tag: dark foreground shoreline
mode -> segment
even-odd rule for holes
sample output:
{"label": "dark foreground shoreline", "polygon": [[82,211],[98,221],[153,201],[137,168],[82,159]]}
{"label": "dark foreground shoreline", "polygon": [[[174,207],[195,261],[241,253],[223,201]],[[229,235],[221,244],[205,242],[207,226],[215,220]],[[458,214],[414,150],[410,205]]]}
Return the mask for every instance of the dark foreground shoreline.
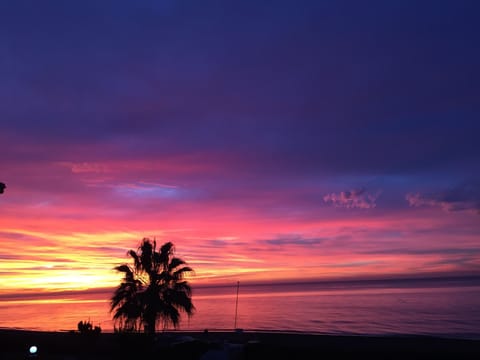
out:
{"label": "dark foreground shoreline", "polygon": [[[245,331],[240,332],[170,332],[158,334],[154,340],[141,334],[120,334],[104,333],[97,335],[85,335],[77,333],[59,332],[47,332],[16,330],[0,330],[0,360],[19,359],[66,359],[70,360],[91,359],[165,359],[169,358],[177,360],[184,359],[313,359],[331,358],[354,359],[480,359],[480,340],[447,339],[435,337],[414,336],[373,337],[369,336],[337,336],[296,333],[264,332]],[[38,353],[36,357],[29,356],[28,350],[31,345],[38,346]]]}

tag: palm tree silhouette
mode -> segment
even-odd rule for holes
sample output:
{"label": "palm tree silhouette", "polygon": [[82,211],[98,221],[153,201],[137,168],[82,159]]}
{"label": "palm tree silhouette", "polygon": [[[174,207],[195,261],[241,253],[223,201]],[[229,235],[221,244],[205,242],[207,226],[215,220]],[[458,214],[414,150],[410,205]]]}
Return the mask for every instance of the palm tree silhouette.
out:
{"label": "palm tree silhouette", "polygon": [[0,182],[0,194],[3,194],[4,192],[5,187],[6,189],[6,185],[4,183]]}
{"label": "palm tree silhouette", "polygon": [[171,324],[175,329],[179,325],[181,312],[185,313],[189,316],[193,315],[195,309],[191,299],[191,287],[184,278],[185,273],[194,272],[183,260],[174,256],[174,243],[168,242],[161,246],[160,251],[156,251],[156,242],[145,237],[136,252],[132,250],[128,251],[128,255],[133,259],[133,267],[126,264],[118,266],[114,269],[125,274],[121,283],[116,289],[111,299],[111,312],[114,312],[113,318],[115,323],[115,327],[122,331],[139,331],[143,324],[145,333],[154,334],[157,324],[161,324],[164,330]]}

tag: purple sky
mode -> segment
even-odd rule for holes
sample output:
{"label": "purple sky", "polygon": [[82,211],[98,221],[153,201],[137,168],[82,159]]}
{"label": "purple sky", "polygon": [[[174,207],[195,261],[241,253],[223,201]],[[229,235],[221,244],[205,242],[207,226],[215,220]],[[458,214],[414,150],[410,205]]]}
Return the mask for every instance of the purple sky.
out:
{"label": "purple sky", "polygon": [[[118,260],[144,236],[173,240],[206,279],[218,272],[232,277],[240,270],[228,264],[253,259],[244,265],[253,278],[272,266],[271,278],[283,278],[292,253],[309,260],[313,268],[298,270],[307,277],[320,277],[329,266],[343,268],[331,276],[351,276],[350,267],[362,274],[480,273],[480,73],[479,20],[480,4],[476,1],[83,1],[17,1],[0,3],[0,142],[2,149],[0,180],[8,185],[0,200],[0,238],[5,246],[0,274],[7,278],[41,266],[75,269],[92,266],[86,259],[64,265],[46,261],[33,247],[31,259],[19,258],[15,253],[19,238],[53,242],[51,250],[58,259],[73,251],[68,240],[102,253],[101,245],[90,239],[101,237]],[[228,251],[236,260],[211,254]]]}

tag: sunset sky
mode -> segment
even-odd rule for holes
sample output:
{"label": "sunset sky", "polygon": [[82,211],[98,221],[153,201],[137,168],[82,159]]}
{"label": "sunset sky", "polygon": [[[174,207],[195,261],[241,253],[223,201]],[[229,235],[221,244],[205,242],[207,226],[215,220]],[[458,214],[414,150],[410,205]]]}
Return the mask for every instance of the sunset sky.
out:
{"label": "sunset sky", "polygon": [[364,278],[385,278],[411,276],[480,275],[480,7],[478,1],[96,1],[15,1],[0,2],[0,181],[8,186],[0,197],[0,295],[115,287],[120,279],[112,267],[127,261],[126,250],[136,248],[143,237],[156,238],[158,243],[173,241],[178,255],[194,268],[193,284]]}

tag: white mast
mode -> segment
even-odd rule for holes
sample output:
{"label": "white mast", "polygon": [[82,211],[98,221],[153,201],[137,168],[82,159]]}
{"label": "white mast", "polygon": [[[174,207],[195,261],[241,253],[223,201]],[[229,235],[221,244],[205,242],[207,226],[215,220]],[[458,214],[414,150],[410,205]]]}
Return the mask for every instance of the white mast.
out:
{"label": "white mast", "polygon": [[234,330],[237,328],[237,319],[238,307],[238,303],[239,287],[239,281],[237,281],[237,289],[236,298],[235,313]]}

